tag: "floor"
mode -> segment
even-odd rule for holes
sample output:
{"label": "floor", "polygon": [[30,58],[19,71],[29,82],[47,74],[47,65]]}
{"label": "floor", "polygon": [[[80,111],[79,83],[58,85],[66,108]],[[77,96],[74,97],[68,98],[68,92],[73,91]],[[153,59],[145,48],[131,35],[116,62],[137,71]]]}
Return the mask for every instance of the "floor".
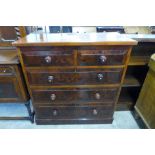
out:
{"label": "floor", "polygon": [[[0,120],[0,129],[139,129],[139,127],[135,120],[130,111],[119,111],[114,113],[114,119],[112,124],[103,124],[85,125],[39,125],[33,124],[29,121],[25,120],[18,120],[8,121]],[[16,116],[17,114],[20,116],[27,116],[27,112],[25,106],[21,104],[22,105],[16,104],[0,104],[0,116]]]}

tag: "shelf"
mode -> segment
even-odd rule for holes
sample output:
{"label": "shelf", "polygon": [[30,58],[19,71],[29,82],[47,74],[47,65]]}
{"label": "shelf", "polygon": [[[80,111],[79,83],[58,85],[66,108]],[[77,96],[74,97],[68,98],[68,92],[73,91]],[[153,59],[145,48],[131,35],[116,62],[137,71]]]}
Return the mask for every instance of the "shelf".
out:
{"label": "shelf", "polygon": [[116,109],[117,111],[130,110],[131,110],[132,106],[133,108],[134,103],[133,99],[130,94],[129,94],[127,90],[123,90],[123,92],[122,90],[117,104]]}
{"label": "shelf", "polygon": [[129,65],[130,66],[134,66],[139,65],[137,66],[142,65],[147,65],[149,61],[150,57],[151,56],[131,56],[129,62],[128,66]]}
{"label": "shelf", "polygon": [[140,87],[141,85],[141,83],[137,80],[139,79],[137,79],[132,75],[126,75],[125,79],[124,80],[123,87]]}
{"label": "shelf", "polygon": [[13,49],[14,50],[0,50],[0,64],[19,64],[19,60],[17,51]]}

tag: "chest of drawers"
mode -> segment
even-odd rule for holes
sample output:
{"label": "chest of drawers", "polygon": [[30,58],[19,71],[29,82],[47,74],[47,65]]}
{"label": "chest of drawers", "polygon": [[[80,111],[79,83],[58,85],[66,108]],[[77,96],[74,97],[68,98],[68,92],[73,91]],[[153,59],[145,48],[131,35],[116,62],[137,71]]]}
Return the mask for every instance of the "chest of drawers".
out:
{"label": "chest of drawers", "polygon": [[81,123],[111,123],[113,119],[114,108],[117,102],[130,54],[132,46],[138,42],[127,38],[122,38],[118,33],[110,33],[108,34],[102,33],[100,34],[62,34],[64,35],[56,34],[47,34],[41,38],[32,34],[14,43],[18,48],[21,61],[27,83],[32,100],[35,111],[36,124],[58,124]]}

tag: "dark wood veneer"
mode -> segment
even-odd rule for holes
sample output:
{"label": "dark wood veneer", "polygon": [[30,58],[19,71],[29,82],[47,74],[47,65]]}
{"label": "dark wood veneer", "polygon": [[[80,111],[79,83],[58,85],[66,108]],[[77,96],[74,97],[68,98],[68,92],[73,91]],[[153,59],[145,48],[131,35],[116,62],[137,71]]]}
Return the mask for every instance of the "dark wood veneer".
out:
{"label": "dark wood veneer", "polygon": [[23,59],[26,66],[70,66],[74,65],[74,55],[73,51],[66,51],[66,53],[63,49],[62,51],[58,50],[54,50],[52,51],[41,51],[35,52],[37,51],[31,51],[25,52],[21,55],[23,55]]}
{"label": "dark wood veneer", "polygon": [[[133,45],[137,44],[137,42],[127,38],[122,38],[118,33],[110,34],[102,34],[64,34],[60,36],[56,34],[48,35],[47,34],[48,40],[43,35],[42,42],[36,35],[37,39],[35,42],[35,35],[31,35],[16,42],[14,45],[19,46],[19,53],[29,90],[33,103],[36,115],[36,124],[51,124],[84,123],[111,123],[113,119],[114,108],[116,104],[123,82],[132,46]],[[91,40],[92,36],[95,40]]]}
{"label": "dark wood veneer", "polygon": [[116,50],[112,49],[114,50],[80,50],[78,53],[78,65],[85,66],[95,66],[112,65],[123,65],[125,62],[127,51],[125,50]]}
{"label": "dark wood veneer", "polygon": [[41,106],[37,107],[37,118],[42,119],[54,119],[52,120],[59,119],[70,119],[70,120],[74,119],[85,120],[101,118],[109,118],[111,117],[113,112],[112,107],[113,106],[89,106],[73,107],[69,106],[65,107],[53,106],[55,107],[49,106]]}
{"label": "dark wood veneer", "polygon": [[120,83],[121,79],[122,71],[122,69],[83,69],[73,70],[73,69],[61,71],[53,69],[47,70],[41,70],[41,69],[39,70],[27,71],[28,79],[30,84],[33,85],[46,85],[50,86],[59,85],[81,85],[81,84],[85,85],[96,84],[94,85],[103,84],[113,84]]}
{"label": "dark wood veneer", "polygon": [[88,104],[92,105],[97,104],[109,104],[114,102],[117,94],[118,88],[110,88],[106,87],[108,88],[90,88],[92,89],[84,88],[79,88],[57,89],[40,89],[42,90],[36,89],[32,90],[33,98],[35,104],[41,105],[41,104],[45,105],[49,104],[47,105],[83,105]]}

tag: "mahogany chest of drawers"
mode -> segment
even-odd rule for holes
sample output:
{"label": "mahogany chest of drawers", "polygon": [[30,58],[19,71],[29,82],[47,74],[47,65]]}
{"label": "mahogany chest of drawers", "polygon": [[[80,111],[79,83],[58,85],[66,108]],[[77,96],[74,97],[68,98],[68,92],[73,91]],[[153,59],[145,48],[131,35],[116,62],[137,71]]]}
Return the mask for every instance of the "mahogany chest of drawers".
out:
{"label": "mahogany chest of drawers", "polygon": [[133,45],[136,45],[137,41],[122,37],[117,33],[102,33],[98,34],[94,34],[50,34],[40,35],[32,34],[14,43],[18,48],[21,61],[27,83],[32,100],[35,111],[35,119],[37,124],[58,124],[81,123],[111,123],[113,119],[114,108],[117,102],[130,54]]}

